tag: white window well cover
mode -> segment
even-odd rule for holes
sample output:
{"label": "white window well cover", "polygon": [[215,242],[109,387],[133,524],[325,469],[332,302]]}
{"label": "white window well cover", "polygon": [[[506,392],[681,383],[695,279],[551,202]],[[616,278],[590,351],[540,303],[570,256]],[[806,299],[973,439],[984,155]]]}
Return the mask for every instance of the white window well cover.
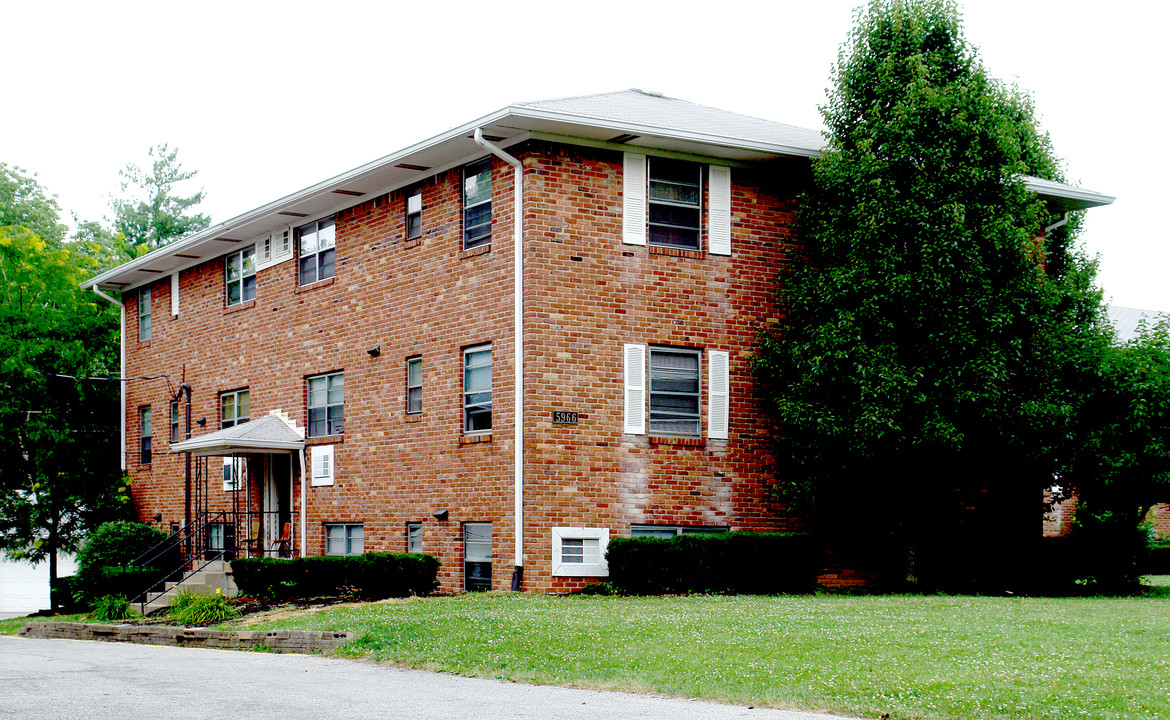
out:
{"label": "white window well cover", "polygon": [[561,527],[553,527],[552,532],[552,574],[556,576],[579,577],[605,577],[609,575],[608,566],[605,556],[608,545],[609,535],[609,528]]}

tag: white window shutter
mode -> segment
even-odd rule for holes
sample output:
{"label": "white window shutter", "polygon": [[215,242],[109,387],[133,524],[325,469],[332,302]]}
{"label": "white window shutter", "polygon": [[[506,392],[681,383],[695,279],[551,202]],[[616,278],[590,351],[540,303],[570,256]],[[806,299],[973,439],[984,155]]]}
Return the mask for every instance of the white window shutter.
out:
{"label": "white window shutter", "polygon": [[709,382],[708,429],[708,439],[727,439],[729,432],[729,353],[725,351],[718,351],[710,350],[708,354]]}
{"label": "white window shutter", "polygon": [[323,445],[310,447],[312,475],[312,486],[318,486],[334,485],[334,446],[330,445]]}
{"label": "white window shutter", "polygon": [[646,245],[646,155],[625,152],[624,156],[623,179],[623,243],[635,245]]}
{"label": "white window shutter", "polygon": [[171,274],[170,281],[171,309],[171,315],[177,317],[179,313],[179,272],[177,271]]}
{"label": "white window shutter", "polygon": [[709,166],[709,215],[708,219],[709,229],[708,246],[710,254],[731,255],[731,234],[730,230],[731,204],[731,190],[730,167]]}
{"label": "white window shutter", "polygon": [[624,344],[624,433],[641,435],[646,433],[645,427],[646,405],[645,407],[646,346],[639,344]]}

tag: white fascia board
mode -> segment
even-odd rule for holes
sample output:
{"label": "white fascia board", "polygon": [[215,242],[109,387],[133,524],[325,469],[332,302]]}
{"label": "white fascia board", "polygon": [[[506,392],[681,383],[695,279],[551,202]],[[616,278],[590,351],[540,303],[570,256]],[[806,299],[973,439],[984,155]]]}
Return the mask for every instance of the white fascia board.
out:
{"label": "white fascia board", "polygon": [[639,135],[651,135],[700,143],[784,155],[810,158],[820,156],[820,150],[790,145],[763,142],[735,137],[712,134],[654,125],[616,121],[611,119],[517,106],[507,108],[513,116],[549,121],[608,128],[627,133]]}
{"label": "white fascia board", "polygon": [[1064,199],[1069,201],[1077,209],[1108,205],[1115,201],[1116,197],[1102,194],[1091,190],[1079,188],[1055,181],[1046,180],[1031,176],[1024,176],[1020,179],[1024,182],[1026,189],[1039,195]]}
{"label": "white fascia board", "polygon": [[[159,259],[178,253],[200,243],[224,236],[234,228],[276,213],[285,208],[327,193],[367,174],[389,165],[394,165],[415,154],[456,138],[473,132],[475,128],[494,124],[509,114],[508,109],[502,109],[396,152],[247,212],[192,235],[185,237],[81,283],[81,287],[87,289],[104,284],[120,275],[141,270]],[[206,261],[202,258],[167,271],[179,271]],[[432,167],[424,172],[429,176],[459,164],[455,162],[440,169]],[[500,147],[506,147],[525,138],[516,138],[508,142],[501,142]],[[353,198],[338,205],[339,209],[352,206]],[[145,281],[118,289],[125,291],[146,283]],[[297,222],[310,222],[310,218],[295,218]]]}

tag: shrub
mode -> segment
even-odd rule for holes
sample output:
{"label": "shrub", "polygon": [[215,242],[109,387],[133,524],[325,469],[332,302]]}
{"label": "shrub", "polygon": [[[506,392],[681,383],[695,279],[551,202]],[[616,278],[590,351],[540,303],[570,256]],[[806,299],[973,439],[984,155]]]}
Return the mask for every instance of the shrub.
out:
{"label": "shrub", "polygon": [[237,611],[229,605],[225,596],[218,588],[213,594],[197,593],[190,591],[184,591],[177,594],[173,599],[167,611],[167,619],[182,624],[191,624],[224,621],[238,616]]}
{"label": "shrub", "polygon": [[717,534],[685,535],[674,538],[618,538],[610,541],[607,556],[610,572],[610,584],[620,592],[631,594],[656,594],[702,592],[764,594],[791,592],[810,592],[814,589],[819,561],[819,550],[806,534],[734,532]]}
{"label": "shrub", "polygon": [[91,606],[91,612],[87,619],[91,621],[108,622],[128,619],[138,616],[137,612],[133,610],[129,601],[124,595],[104,595],[96,600]]}
{"label": "shrub", "polygon": [[232,562],[234,579],[242,594],[270,599],[308,598],[330,596],[347,590],[367,599],[430,594],[437,586],[436,575],[439,563],[433,556],[420,554],[369,553],[362,555],[335,557],[311,557],[292,559],[265,558],[239,559]]}
{"label": "shrub", "polygon": [[144,523],[125,521],[114,521],[102,524],[91,534],[78,554],[78,570],[75,583],[75,596],[83,602],[108,595],[120,595],[135,596],[162,579],[181,564],[180,550],[176,541],[162,547],[159,553],[145,565],[129,565],[147,551],[170,539],[165,532]]}

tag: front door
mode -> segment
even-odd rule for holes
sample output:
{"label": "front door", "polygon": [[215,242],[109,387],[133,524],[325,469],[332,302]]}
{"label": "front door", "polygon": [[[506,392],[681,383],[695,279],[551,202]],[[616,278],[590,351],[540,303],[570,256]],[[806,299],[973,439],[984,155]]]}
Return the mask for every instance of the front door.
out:
{"label": "front door", "polygon": [[292,515],[291,511],[292,493],[292,481],[290,469],[290,456],[286,454],[266,455],[265,466],[264,511],[263,534],[264,554],[271,557],[292,557]]}

